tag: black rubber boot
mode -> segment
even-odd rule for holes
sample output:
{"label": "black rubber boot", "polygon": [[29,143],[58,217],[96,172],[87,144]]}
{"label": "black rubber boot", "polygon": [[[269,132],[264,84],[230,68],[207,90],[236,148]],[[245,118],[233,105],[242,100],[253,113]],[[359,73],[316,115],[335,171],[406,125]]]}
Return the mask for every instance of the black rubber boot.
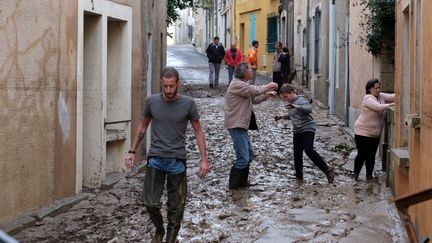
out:
{"label": "black rubber boot", "polygon": [[330,166],[325,173],[329,183],[333,183],[335,177],[335,173],[333,169],[334,168],[330,168]]}
{"label": "black rubber boot", "polygon": [[[239,169],[232,167],[230,172],[229,181],[229,189],[236,189],[240,188],[243,184],[244,182],[245,174],[244,169]],[[247,178],[246,179],[247,181]]]}
{"label": "black rubber boot", "polygon": [[163,238],[165,234],[165,232],[163,222],[163,218],[160,212],[160,208],[156,207],[146,207],[149,214],[150,218],[154,225],[155,225],[156,229],[155,233],[151,241],[151,243],[161,243],[163,242]]}
{"label": "black rubber boot", "polygon": [[151,167],[147,167],[145,176],[144,181],[144,185],[143,202],[147,209],[147,211],[151,220],[155,226],[156,230],[151,242],[154,243],[158,243],[162,242],[165,232],[163,224],[163,218],[160,211],[161,206],[160,201],[163,192],[166,174],[161,171]]}
{"label": "black rubber boot", "polygon": [[166,240],[167,243],[172,243],[176,242],[177,235],[180,229],[181,223],[183,216],[186,203],[187,189],[186,176],[186,172],[167,176],[167,194],[168,198],[167,207],[168,212],[167,215],[168,220]]}
{"label": "black rubber boot", "polygon": [[258,185],[255,183],[251,183],[249,180],[249,173],[250,169],[249,165],[248,167],[242,170],[242,178],[241,187],[245,187]]}

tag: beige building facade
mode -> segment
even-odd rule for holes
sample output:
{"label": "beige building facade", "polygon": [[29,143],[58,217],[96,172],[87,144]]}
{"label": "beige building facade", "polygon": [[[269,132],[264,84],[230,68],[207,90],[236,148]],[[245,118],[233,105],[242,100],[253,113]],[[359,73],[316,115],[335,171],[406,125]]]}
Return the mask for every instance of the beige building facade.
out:
{"label": "beige building facade", "polygon": [[244,0],[233,0],[233,21],[231,37],[237,41],[237,46],[243,54],[247,55],[248,51],[252,47],[251,42],[256,39],[259,43],[258,54],[258,71],[270,74],[272,73],[272,69],[271,64],[273,59],[276,41],[280,41],[278,24],[279,26],[278,1],[264,1],[256,0],[252,1]]}
{"label": "beige building facade", "polygon": [[3,187],[0,191],[0,222],[4,222],[58,199],[80,193],[83,187],[97,188],[110,173],[120,172],[125,169],[122,160],[130,145],[131,133],[139,120],[145,96],[159,91],[159,75],[166,62],[166,1],[109,0],[40,0],[37,5],[30,1],[5,0],[0,2],[0,44],[2,48],[0,55],[0,87],[1,121],[4,125],[0,129],[3,144],[0,148],[0,183]]}

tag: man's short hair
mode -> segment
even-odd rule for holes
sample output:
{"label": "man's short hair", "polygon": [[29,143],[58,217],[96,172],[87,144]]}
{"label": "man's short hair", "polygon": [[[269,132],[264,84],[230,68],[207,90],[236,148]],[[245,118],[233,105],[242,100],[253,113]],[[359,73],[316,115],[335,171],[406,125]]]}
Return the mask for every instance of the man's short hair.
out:
{"label": "man's short hair", "polygon": [[161,80],[163,78],[167,78],[167,79],[175,77],[177,82],[178,80],[179,82],[179,74],[177,70],[173,67],[167,67],[164,69],[163,70],[161,74],[161,78],[160,76]]}
{"label": "man's short hair", "polygon": [[216,35],[213,39],[215,42],[215,40],[219,40],[221,39],[217,36]]}
{"label": "man's short hair", "polygon": [[234,77],[237,78],[244,78],[245,74],[246,71],[250,68],[248,63],[244,62],[241,62],[235,67],[234,72]]}
{"label": "man's short hair", "polygon": [[257,43],[258,45],[258,41],[257,40],[253,40],[252,42],[252,46],[256,45]]}

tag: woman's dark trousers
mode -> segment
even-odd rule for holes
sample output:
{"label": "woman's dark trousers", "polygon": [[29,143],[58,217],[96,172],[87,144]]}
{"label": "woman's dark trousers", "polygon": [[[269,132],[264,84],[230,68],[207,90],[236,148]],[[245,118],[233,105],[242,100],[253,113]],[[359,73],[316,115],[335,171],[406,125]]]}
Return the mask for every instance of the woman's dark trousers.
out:
{"label": "woman's dark trousers", "polygon": [[303,179],[303,150],[311,161],[316,165],[317,165],[320,170],[326,173],[328,169],[327,165],[323,159],[314,149],[314,140],[315,132],[304,132],[300,133],[294,133],[293,139],[294,151],[294,162],[295,166],[296,178]]}
{"label": "woman's dark trousers", "polygon": [[366,162],[366,177],[371,179],[373,173],[375,161],[375,157],[378,147],[380,140],[380,138],[367,137],[358,135],[355,135],[355,140],[358,152],[358,153],[355,159],[354,168],[354,173],[357,179],[360,172],[363,166],[364,162]]}
{"label": "woman's dark trousers", "polygon": [[167,195],[168,199],[167,204],[167,216],[168,222],[167,229],[166,242],[169,243],[175,242],[183,217],[186,201],[187,191],[186,176],[186,172],[175,174],[167,174],[151,167],[147,167],[144,183],[143,203],[146,207],[150,217],[156,228],[156,232],[164,232],[162,213],[160,211],[161,205],[160,200],[164,189],[165,177],[167,180]]}

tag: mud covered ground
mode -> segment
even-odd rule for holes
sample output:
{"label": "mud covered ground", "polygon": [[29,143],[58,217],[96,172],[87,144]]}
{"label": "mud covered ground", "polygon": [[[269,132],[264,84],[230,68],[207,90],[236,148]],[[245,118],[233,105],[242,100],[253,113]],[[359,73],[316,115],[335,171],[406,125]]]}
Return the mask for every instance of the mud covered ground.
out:
{"label": "mud covered ground", "polygon": [[[206,86],[193,85],[182,88],[182,93],[195,97],[201,113],[202,123],[206,136],[209,158],[211,165],[208,177],[200,180],[197,175],[198,171],[199,156],[192,128],[188,132],[188,202],[181,230],[178,238],[180,242],[407,242],[404,229],[394,206],[388,201],[392,196],[385,184],[385,176],[382,172],[376,171],[377,179],[366,183],[364,173],[356,184],[352,179],[352,159],[348,158],[346,150],[354,146],[349,136],[342,132],[340,123],[326,115],[326,110],[319,108],[315,102],[313,115],[318,125],[315,147],[328,163],[336,169],[336,183],[329,185],[324,174],[315,167],[305,155],[304,162],[304,183],[297,183],[294,176],[292,145],[292,129],[289,121],[274,121],[273,116],[283,112],[283,103],[279,98],[267,101],[255,107],[260,130],[251,132],[252,142],[257,156],[251,165],[251,181],[258,185],[241,190],[228,190],[228,174],[234,158],[234,154],[228,133],[223,127],[223,95],[227,86],[211,89]],[[64,214],[52,218],[48,217],[13,237],[22,242],[149,242],[153,230],[153,226],[140,202],[143,173],[128,179],[123,179],[111,189],[90,191],[90,198],[78,204]],[[381,169],[381,165],[376,165],[376,170]],[[166,195],[161,199],[166,203]]]}

